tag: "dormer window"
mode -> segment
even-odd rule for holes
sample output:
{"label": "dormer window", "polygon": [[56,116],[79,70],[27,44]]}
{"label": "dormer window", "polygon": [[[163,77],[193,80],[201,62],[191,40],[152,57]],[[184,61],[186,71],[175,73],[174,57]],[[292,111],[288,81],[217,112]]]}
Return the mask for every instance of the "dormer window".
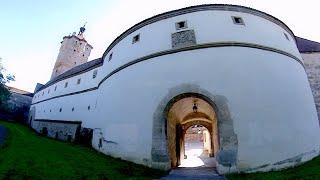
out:
{"label": "dormer window", "polygon": [[179,22],[178,22],[174,25],[176,26],[176,30],[186,29],[188,26],[187,27],[187,22],[185,21],[181,21]]}
{"label": "dormer window", "polygon": [[232,21],[233,19],[234,24],[241,25],[245,25],[243,19],[240,17],[232,16]]}
{"label": "dormer window", "polygon": [[134,36],[132,40],[132,42],[133,44],[139,41],[140,41],[140,34],[138,34]]}

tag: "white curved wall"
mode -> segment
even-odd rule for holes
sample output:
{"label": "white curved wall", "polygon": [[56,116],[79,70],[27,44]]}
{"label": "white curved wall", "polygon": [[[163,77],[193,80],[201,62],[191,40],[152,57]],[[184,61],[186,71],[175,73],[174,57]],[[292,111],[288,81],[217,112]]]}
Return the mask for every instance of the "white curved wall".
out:
{"label": "white curved wall", "polygon": [[[264,46],[276,48],[292,54],[300,58],[299,52],[296,46],[295,41],[284,29],[270,21],[254,15],[240,12],[218,11],[201,11],[170,18],[147,25],[129,35],[112,48],[106,56],[103,70],[107,73],[122,65],[140,57],[161,51],[172,49],[171,42],[171,33],[179,32],[175,29],[175,23],[181,21],[187,21],[188,28],[182,30],[194,30],[197,42],[197,44],[201,44],[219,42],[238,42],[258,44]],[[233,24],[232,16],[238,16],[243,18],[245,25],[246,26]],[[132,45],[132,37],[140,33],[140,41]],[[108,62],[109,53],[113,53],[112,61]],[[286,33],[290,40],[285,39],[284,33]]]}
{"label": "white curved wall", "polygon": [[235,131],[238,136],[238,170],[244,170],[267,164],[272,164],[301,154],[315,151],[318,155],[320,144],[320,133],[313,99],[305,72],[301,64],[283,55],[262,50],[237,47],[229,48],[213,48],[180,53],[154,58],[129,67],[114,75],[98,88],[101,93],[98,97],[98,107],[107,107],[98,109],[97,120],[106,140],[117,142],[119,146],[111,145],[105,152],[116,156],[120,156],[139,163],[145,163],[146,159],[150,159],[152,139],[152,123],[153,115],[159,103],[166,95],[170,89],[182,84],[195,84],[206,90],[215,94],[225,96],[228,100]]}

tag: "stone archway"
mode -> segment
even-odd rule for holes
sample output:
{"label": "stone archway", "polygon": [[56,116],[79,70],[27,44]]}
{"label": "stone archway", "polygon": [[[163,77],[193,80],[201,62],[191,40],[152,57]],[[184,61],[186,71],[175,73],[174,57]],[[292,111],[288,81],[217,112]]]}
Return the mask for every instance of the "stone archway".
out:
{"label": "stone archway", "polygon": [[221,95],[214,95],[207,91],[201,88],[197,85],[191,84],[183,84],[173,88],[169,90],[167,95],[163,98],[154,112],[152,133],[151,166],[155,168],[166,170],[171,169],[171,163],[168,148],[167,123],[168,125],[168,113],[174,103],[184,98],[191,97],[195,98],[199,98],[207,102],[214,110],[216,114],[217,122],[217,133],[219,148],[215,150],[217,162],[217,170],[223,173],[231,171],[235,168],[237,163],[237,159],[238,145],[237,136],[234,131],[233,125],[233,121],[230,114],[228,106],[228,102],[227,98]]}
{"label": "stone archway", "polygon": [[[205,127],[209,130],[210,134],[210,143],[211,147],[219,148],[218,136],[217,129],[217,121],[216,114],[212,106],[207,102],[201,98],[190,94],[190,97],[185,97],[173,103],[169,110],[167,114],[167,134],[168,151],[171,165],[171,168],[178,167],[181,163],[184,158],[185,154],[185,143],[184,141],[186,132],[189,127],[195,125],[201,125]],[[214,151],[210,148],[210,155],[214,157]],[[192,109],[196,106],[196,110]]]}

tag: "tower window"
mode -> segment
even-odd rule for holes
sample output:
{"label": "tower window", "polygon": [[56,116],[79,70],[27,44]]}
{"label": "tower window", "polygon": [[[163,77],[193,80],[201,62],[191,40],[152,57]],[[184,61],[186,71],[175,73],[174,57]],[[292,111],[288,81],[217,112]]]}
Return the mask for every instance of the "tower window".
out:
{"label": "tower window", "polygon": [[62,108],[61,109],[60,107],[59,112],[62,112]]}
{"label": "tower window", "polygon": [[65,87],[64,85],[65,89],[68,85],[68,82],[65,82]]}
{"label": "tower window", "polygon": [[43,90],[42,97],[44,95],[44,91]]}
{"label": "tower window", "polygon": [[74,107],[73,106],[72,111],[74,111]]}
{"label": "tower window", "polygon": [[133,44],[139,41],[140,41],[140,34],[138,34],[134,36],[132,40],[132,42]]}
{"label": "tower window", "polygon": [[93,78],[92,76],[93,79],[97,77],[97,70],[94,70],[93,73]]}
{"label": "tower window", "polygon": [[245,25],[243,19],[240,17],[238,17],[232,16],[232,21],[233,19],[234,24],[241,25]]}
{"label": "tower window", "polygon": [[55,86],[54,91],[58,90],[57,89],[57,86]]}
{"label": "tower window", "polygon": [[90,110],[90,104],[88,107],[88,110]]}
{"label": "tower window", "polygon": [[184,29],[188,27],[187,24],[187,22],[185,21],[182,21],[178,22],[175,24],[176,28],[176,30]]}
{"label": "tower window", "polygon": [[290,40],[287,34],[285,33],[283,33],[286,39],[289,40]]}
{"label": "tower window", "polygon": [[52,111],[50,108],[50,113]]}
{"label": "tower window", "polygon": [[109,60],[107,61],[110,61],[112,59],[113,53],[110,53],[109,56]]}
{"label": "tower window", "polygon": [[77,84],[80,84],[81,82],[81,78],[80,78],[77,80]]}
{"label": "tower window", "polygon": [[48,95],[50,93],[50,89],[48,89]]}

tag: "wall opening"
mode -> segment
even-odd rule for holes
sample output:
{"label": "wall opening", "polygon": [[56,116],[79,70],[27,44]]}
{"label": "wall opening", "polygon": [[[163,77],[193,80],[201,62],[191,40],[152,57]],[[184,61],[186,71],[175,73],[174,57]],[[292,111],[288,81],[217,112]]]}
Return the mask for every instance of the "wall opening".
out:
{"label": "wall opening", "polygon": [[167,116],[167,138],[169,158],[171,163],[171,168],[180,167],[215,167],[215,156],[219,149],[216,114],[212,106],[204,100],[198,97],[187,97],[182,99],[181,99],[174,103],[169,110]]}

